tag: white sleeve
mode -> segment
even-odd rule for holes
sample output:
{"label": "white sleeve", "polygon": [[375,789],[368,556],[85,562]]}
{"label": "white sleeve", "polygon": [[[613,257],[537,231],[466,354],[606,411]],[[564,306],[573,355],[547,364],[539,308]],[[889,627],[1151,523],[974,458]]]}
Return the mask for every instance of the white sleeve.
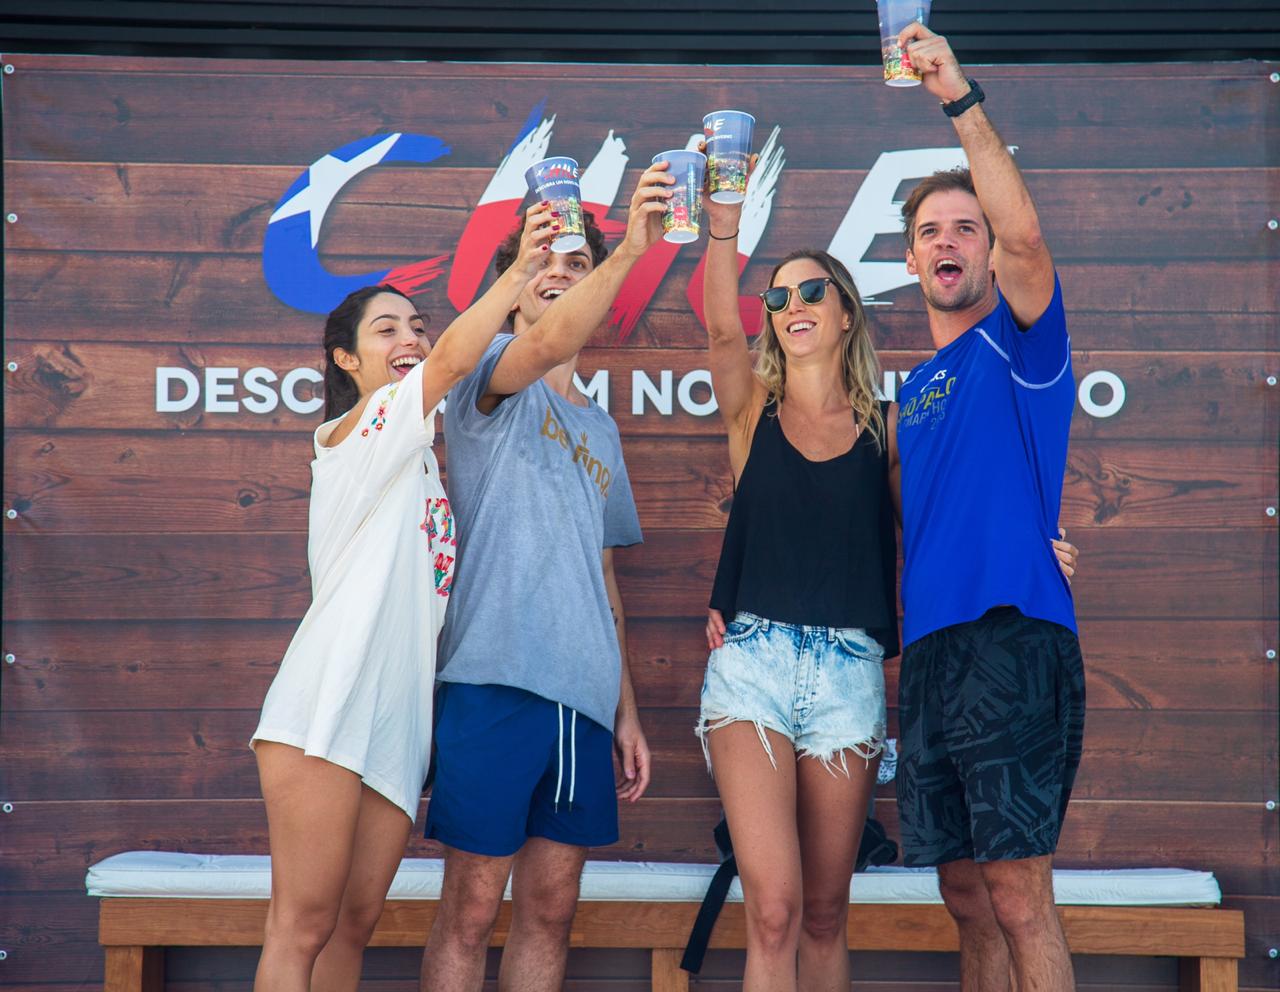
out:
{"label": "white sleeve", "polygon": [[407,459],[421,460],[421,453],[434,442],[434,411],[424,419],[422,389],[424,361],[415,366],[402,380],[383,386],[371,396],[354,431],[335,450],[342,451],[347,471],[353,472],[362,486],[379,491],[403,469]]}

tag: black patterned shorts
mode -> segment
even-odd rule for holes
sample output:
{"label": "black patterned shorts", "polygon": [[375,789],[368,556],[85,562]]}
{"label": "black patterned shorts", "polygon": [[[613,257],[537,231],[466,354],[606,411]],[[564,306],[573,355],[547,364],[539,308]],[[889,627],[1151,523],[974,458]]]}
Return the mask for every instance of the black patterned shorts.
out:
{"label": "black patterned shorts", "polygon": [[897,791],[906,866],[933,866],[965,858],[981,862],[1043,856],[1054,852],[1081,756],[1085,707],[1083,663],[1076,634],[1059,624],[1027,617],[1014,607],[997,607],[975,621],[942,628],[905,647],[899,687],[900,740]]}

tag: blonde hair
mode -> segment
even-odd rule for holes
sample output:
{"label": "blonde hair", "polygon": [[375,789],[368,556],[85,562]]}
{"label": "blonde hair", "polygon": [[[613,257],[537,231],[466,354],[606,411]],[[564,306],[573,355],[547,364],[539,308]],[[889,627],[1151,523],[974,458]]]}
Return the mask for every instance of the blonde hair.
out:
{"label": "blonde hair", "polygon": [[[844,383],[857,423],[870,427],[877,447],[885,441],[885,424],[877,394],[877,385],[882,375],[880,363],[870,340],[868,321],[852,276],[840,261],[825,251],[814,249],[803,249],[789,254],[779,262],[770,275],[769,286],[773,286],[780,269],[791,261],[809,259],[819,264],[833,281],[843,309],[850,317],[850,329],[845,335],[841,358]],[[768,402],[781,401],[785,398],[786,373],[785,358],[773,324],[773,315],[763,310],[762,326],[755,345],[756,357],[755,372],[768,391]]]}

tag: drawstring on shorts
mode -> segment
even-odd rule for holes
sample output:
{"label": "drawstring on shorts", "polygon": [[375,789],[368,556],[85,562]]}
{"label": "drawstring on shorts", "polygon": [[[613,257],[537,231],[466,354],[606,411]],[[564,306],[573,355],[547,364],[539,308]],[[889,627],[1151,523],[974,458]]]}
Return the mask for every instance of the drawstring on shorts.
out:
{"label": "drawstring on shorts", "polygon": [[[564,775],[564,721],[563,717],[564,707],[563,703],[557,703],[558,729],[558,755],[557,782],[554,807],[558,813]],[[568,809],[572,811],[576,785],[576,710],[570,709],[571,718],[569,731],[570,761],[568,801]]]}

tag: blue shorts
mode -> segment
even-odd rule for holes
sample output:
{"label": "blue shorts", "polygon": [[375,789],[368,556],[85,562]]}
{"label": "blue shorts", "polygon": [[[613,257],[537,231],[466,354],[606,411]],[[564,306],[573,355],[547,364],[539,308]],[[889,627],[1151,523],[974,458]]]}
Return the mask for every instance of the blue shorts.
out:
{"label": "blue shorts", "polygon": [[611,732],[578,712],[524,690],[505,686],[442,683],[437,703],[435,736],[436,772],[428,808],[425,836],[462,851],[501,858],[515,854],[529,837],[542,837],[567,845],[593,847],[615,844],[619,836]]}

